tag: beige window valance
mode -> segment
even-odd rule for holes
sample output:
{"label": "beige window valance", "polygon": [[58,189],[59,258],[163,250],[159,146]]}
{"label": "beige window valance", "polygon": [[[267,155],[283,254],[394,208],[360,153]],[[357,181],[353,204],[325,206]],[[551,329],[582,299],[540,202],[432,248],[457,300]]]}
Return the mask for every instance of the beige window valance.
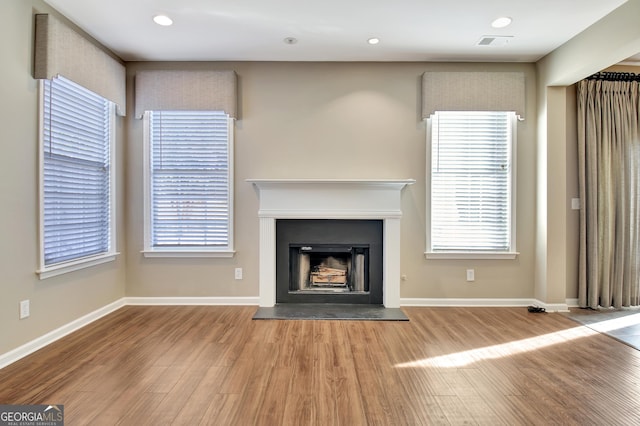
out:
{"label": "beige window valance", "polygon": [[525,78],[523,72],[424,72],[422,86],[422,116],[424,120],[436,111],[515,111],[520,117],[524,119],[525,107]]}
{"label": "beige window valance", "polygon": [[35,45],[34,78],[39,79],[51,79],[60,75],[113,102],[117,105],[117,114],[126,115],[126,73],[125,66],[82,35],[52,15],[46,14],[35,14]]}
{"label": "beige window valance", "polygon": [[235,119],[237,115],[237,77],[235,71],[141,71],[136,74],[135,81],[135,118],[142,118],[145,111],[158,110],[211,110],[224,111]]}

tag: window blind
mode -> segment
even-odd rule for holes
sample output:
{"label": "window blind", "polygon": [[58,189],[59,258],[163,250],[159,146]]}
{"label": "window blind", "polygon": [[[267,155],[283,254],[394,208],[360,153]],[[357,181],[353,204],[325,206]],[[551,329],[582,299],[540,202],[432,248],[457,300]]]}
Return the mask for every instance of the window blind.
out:
{"label": "window blind", "polygon": [[432,117],[431,172],[431,251],[482,251],[505,252],[511,250],[511,148],[512,132],[511,120],[515,120],[515,114],[506,112],[444,112],[438,111]]}
{"label": "window blind", "polygon": [[149,116],[150,129],[151,243],[152,248],[173,247],[202,247],[223,248],[228,247],[230,242],[230,190],[229,145],[229,116],[221,111],[150,111]]}
{"label": "window blind", "polygon": [[51,80],[44,80],[43,117],[43,229],[44,265],[50,265],[109,252],[111,245],[110,192],[110,138],[111,107],[109,101],[62,77]]}

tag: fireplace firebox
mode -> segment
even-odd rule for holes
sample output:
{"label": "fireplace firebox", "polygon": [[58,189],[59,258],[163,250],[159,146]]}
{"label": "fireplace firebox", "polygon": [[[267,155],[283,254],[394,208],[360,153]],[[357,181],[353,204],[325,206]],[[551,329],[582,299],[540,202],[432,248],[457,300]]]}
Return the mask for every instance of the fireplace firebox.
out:
{"label": "fireplace firebox", "polygon": [[282,219],[276,221],[276,303],[339,303],[362,304],[382,304],[383,275],[382,260],[383,224],[381,220],[300,219]]}
{"label": "fireplace firebox", "polygon": [[289,256],[290,268],[289,292],[310,292],[314,293],[321,292],[339,293],[350,292],[369,292],[368,275],[368,261],[369,245],[319,244],[309,245],[291,244]]}

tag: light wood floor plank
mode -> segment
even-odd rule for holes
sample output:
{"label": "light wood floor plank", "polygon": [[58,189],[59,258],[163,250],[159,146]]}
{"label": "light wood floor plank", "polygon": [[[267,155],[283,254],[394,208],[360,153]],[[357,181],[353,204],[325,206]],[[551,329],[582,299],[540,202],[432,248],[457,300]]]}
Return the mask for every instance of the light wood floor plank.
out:
{"label": "light wood floor plank", "polygon": [[65,423],[69,425],[286,425],[520,425],[561,424],[572,425],[635,424],[640,416],[640,352],[606,336],[594,332],[558,314],[530,314],[523,308],[403,308],[410,322],[251,320],[256,306],[126,306],[0,371],[0,404],[65,404]]}
{"label": "light wood floor plank", "polygon": [[196,388],[180,409],[177,415],[172,421],[178,424],[197,425],[203,420],[205,413],[211,403],[212,390],[218,390],[228,371],[227,367],[219,367],[211,366],[204,373]]}
{"label": "light wood floor plank", "polygon": [[271,372],[267,386],[267,390],[261,402],[261,405],[257,413],[256,424],[265,425],[278,425],[283,424],[284,413],[287,400],[286,396],[289,392],[291,379],[291,371],[289,367],[274,367]]}

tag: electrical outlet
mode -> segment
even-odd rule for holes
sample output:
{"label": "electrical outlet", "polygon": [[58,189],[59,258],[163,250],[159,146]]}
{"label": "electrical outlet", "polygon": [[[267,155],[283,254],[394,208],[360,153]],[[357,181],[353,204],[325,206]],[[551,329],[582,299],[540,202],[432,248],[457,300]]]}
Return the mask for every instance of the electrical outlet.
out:
{"label": "electrical outlet", "polygon": [[243,278],[243,269],[241,268],[235,268],[235,279],[238,280],[242,280]]}
{"label": "electrical outlet", "polygon": [[24,300],[20,302],[19,319],[24,319],[30,316],[30,301],[28,300]]}
{"label": "electrical outlet", "polygon": [[475,280],[475,273],[474,269],[467,269],[466,272],[466,277],[467,281],[471,282]]}
{"label": "electrical outlet", "polygon": [[581,206],[580,205],[580,198],[572,198],[571,201],[571,209],[574,210],[580,210]]}

